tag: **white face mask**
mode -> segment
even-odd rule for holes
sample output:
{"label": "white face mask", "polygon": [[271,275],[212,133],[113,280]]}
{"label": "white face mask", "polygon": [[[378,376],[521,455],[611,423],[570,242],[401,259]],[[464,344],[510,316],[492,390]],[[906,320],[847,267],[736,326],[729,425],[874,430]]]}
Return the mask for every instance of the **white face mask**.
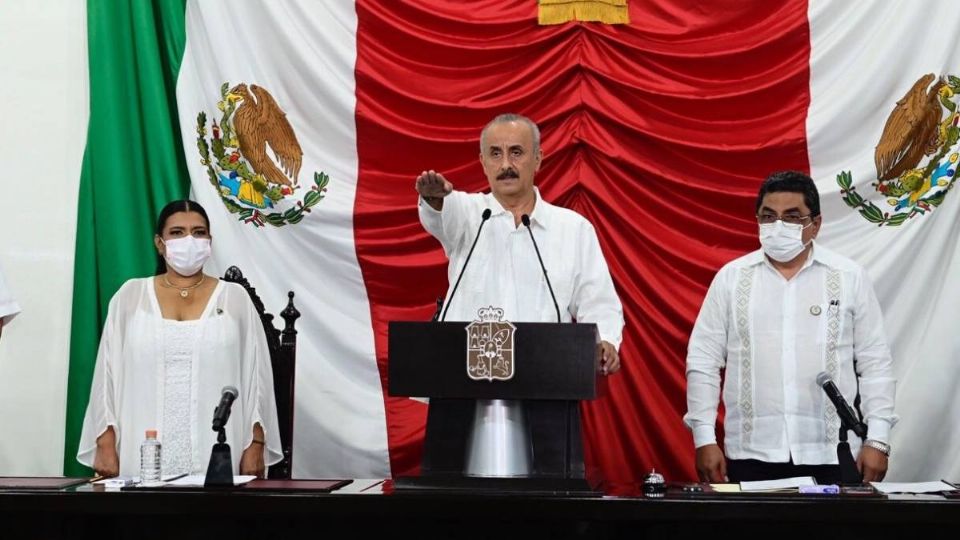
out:
{"label": "white face mask", "polygon": [[779,262],[787,262],[798,256],[806,247],[802,240],[803,231],[806,227],[799,224],[787,224],[779,219],[773,223],[767,224],[760,224],[759,229],[760,242],[764,252],[772,259]]}
{"label": "white face mask", "polygon": [[185,276],[191,276],[200,271],[211,254],[211,239],[199,239],[191,236],[160,241],[166,246],[164,258],[169,266],[179,274]]}

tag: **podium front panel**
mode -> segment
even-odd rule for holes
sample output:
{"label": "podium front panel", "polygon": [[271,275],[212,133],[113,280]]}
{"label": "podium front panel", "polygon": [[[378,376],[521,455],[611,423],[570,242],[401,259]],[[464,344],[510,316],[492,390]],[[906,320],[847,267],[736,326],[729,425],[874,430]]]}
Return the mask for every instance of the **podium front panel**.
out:
{"label": "podium front panel", "polygon": [[467,322],[390,322],[389,327],[389,393],[393,396],[475,399],[516,399],[575,400],[594,399],[597,394],[599,335],[595,324],[555,323],[514,323],[514,375],[508,380],[473,380],[467,373]]}

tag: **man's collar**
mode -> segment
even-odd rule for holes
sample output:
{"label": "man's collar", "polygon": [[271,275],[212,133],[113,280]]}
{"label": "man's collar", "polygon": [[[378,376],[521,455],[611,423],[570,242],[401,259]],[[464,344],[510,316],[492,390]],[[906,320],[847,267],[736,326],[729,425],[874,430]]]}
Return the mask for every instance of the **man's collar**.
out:
{"label": "man's collar", "polygon": [[549,228],[549,224],[550,210],[547,203],[542,198],[537,187],[533,187],[536,198],[536,200],[533,212],[530,214],[531,222],[537,224],[545,229]]}
{"label": "man's collar", "polygon": [[[548,203],[542,199],[538,189],[535,185],[533,188],[536,199],[535,205],[532,212],[529,216],[532,224],[536,224],[544,228],[548,228],[550,211]],[[512,213],[505,209],[491,192],[486,194],[487,202],[487,206],[491,211],[491,217],[503,214],[508,214],[512,216]]]}

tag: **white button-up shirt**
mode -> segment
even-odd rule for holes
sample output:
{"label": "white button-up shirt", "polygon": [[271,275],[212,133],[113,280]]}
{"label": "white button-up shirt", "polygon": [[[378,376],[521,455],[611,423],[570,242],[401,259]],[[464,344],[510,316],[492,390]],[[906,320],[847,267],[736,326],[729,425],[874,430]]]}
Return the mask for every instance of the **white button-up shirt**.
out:
{"label": "white button-up shirt", "polygon": [[[888,442],[890,429],[898,419],[894,413],[895,382],[879,304],[864,270],[856,263],[816,244],[801,270],[790,280],[785,279],[759,250],[728,263],[718,272],[708,291],[689,341],[686,370],[688,411],[683,420],[692,430],[696,447],[716,443],[715,427],[721,387],[721,370],[725,369],[723,399],[726,410],[725,449],[727,458],[810,464],[835,464],[840,422],[834,407],[816,381],[819,372],[828,372],[851,406],[859,388],[862,399],[861,407],[870,439]],[[856,452],[860,441],[850,432],[850,444]]]}
{"label": "white button-up shirt", "polygon": [[[446,321],[471,321],[478,318],[478,309],[491,306],[504,309],[504,319],[513,322],[556,322],[557,314],[526,226],[516,226],[513,214],[503,208],[492,194],[471,194],[455,191],[444,198],[443,211],[436,211],[420,198],[419,215],[424,228],[440,241],[449,260],[446,301],[450,303]],[[594,229],[586,219],[573,211],[546,203],[535,188],[537,200],[530,216],[531,226],[559,306],[561,322],[597,323],[600,338],[619,348],[624,323],[621,304],[614,287]],[[451,299],[451,291],[463,266],[482,219],[484,209],[491,209],[491,216],[484,226],[458,289]]]}

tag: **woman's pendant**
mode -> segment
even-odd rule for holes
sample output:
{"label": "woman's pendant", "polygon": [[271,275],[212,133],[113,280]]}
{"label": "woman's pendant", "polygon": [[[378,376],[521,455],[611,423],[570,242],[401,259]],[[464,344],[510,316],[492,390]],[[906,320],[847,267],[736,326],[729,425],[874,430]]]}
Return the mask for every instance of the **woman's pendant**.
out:
{"label": "woman's pendant", "polygon": [[187,290],[181,290],[180,292],[180,296],[185,299],[186,298],[188,297],[189,293],[189,291]]}

